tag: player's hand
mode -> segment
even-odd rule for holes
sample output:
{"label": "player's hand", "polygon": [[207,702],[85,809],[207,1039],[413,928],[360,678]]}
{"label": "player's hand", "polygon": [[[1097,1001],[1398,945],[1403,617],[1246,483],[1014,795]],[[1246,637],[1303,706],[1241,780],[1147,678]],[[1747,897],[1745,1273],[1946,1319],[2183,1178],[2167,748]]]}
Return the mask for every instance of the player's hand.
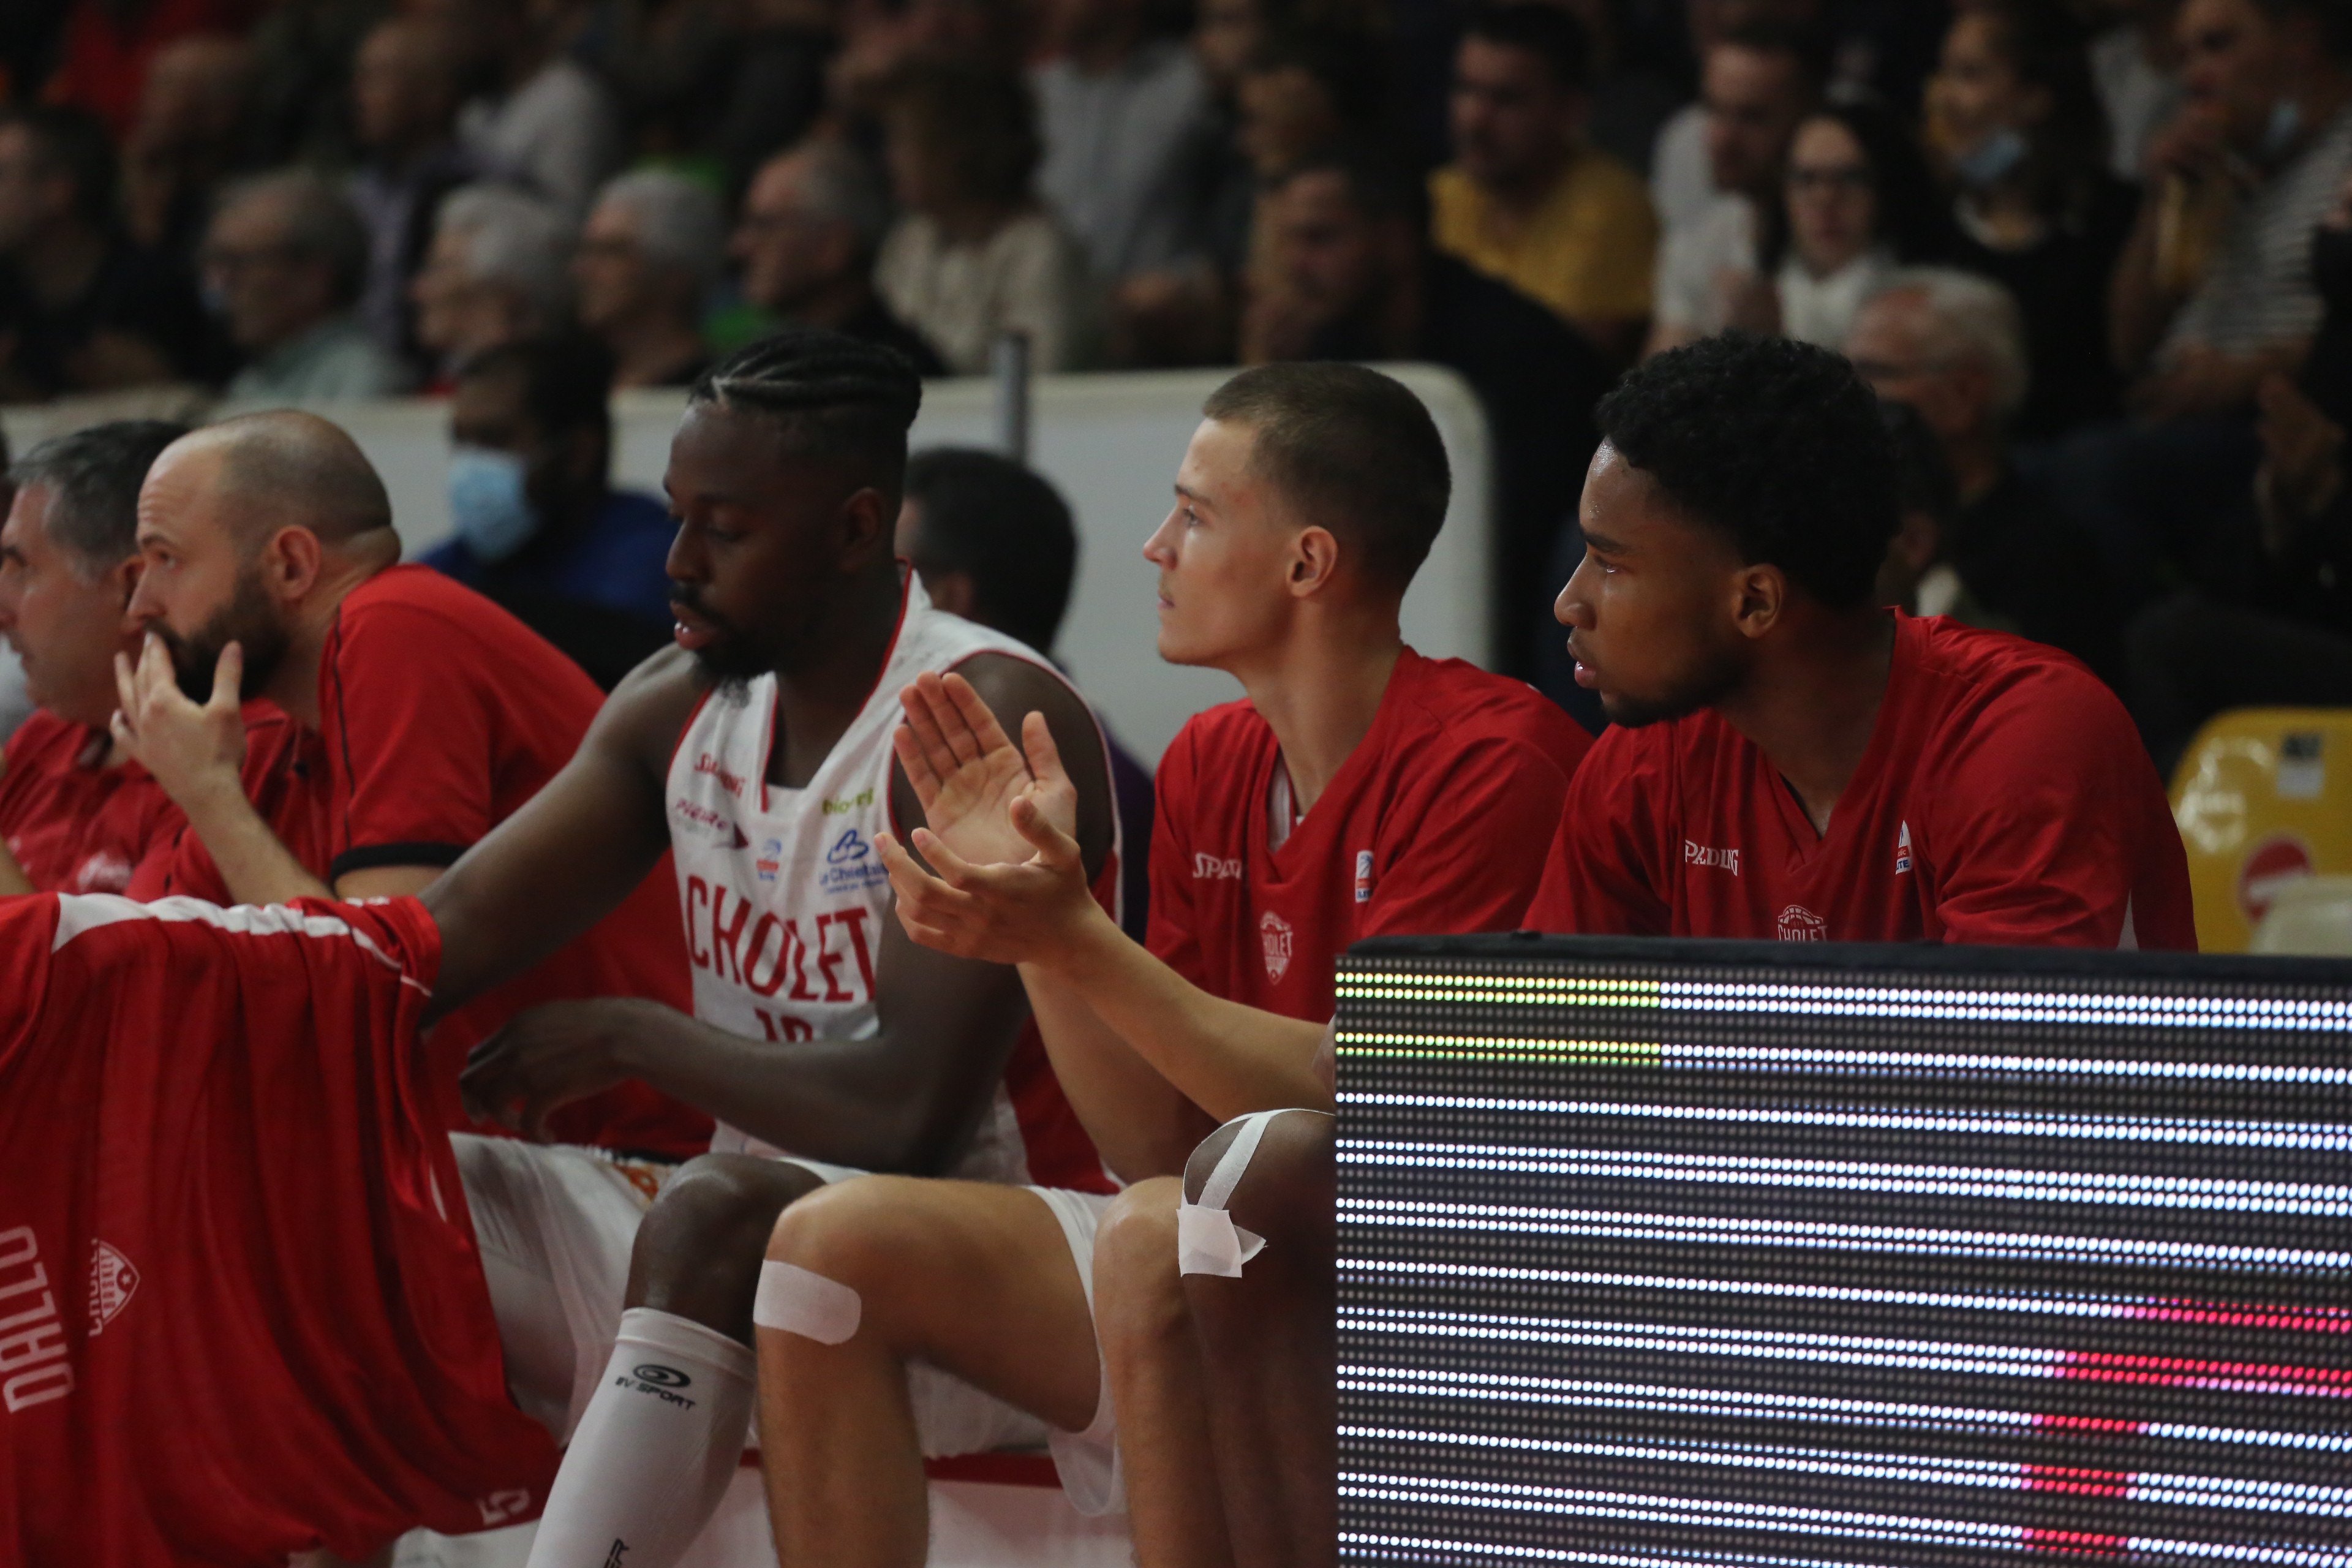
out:
{"label": "player's hand", "polygon": [[631,1077],[623,1065],[623,1040],[646,1026],[644,1008],[659,1005],[633,998],[594,998],[551,1003],[522,1012],[473,1048],[459,1080],[465,1111],[478,1121],[493,1121],[540,1143],[554,1141],[546,1125],[548,1117],[562,1106],[614,1087]]}
{"label": "player's hand", "polygon": [[1030,858],[1034,847],[1013,826],[1010,813],[1014,803],[1028,799],[1066,834],[1075,833],[1077,801],[1042,715],[1031,712],[1024,721],[1024,748],[1015,748],[985,702],[961,675],[925,672],[899,694],[907,721],[894,733],[894,749],[924,811],[927,827],[965,860],[979,865],[1014,864]]}
{"label": "player's hand", "polygon": [[[1078,938],[1091,919],[1108,923],[1088,889],[1079,847],[1036,800],[1025,795],[1013,800],[1006,815],[1032,853],[1023,861],[988,865],[972,863],[928,827],[914,830],[914,846],[934,869],[928,870],[891,834],[877,834],[876,842],[893,882],[898,921],[913,940],[939,951],[991,963],[1054,964],[1079,951]],[[1044,722],[1033,714],[1028,725],[1042,734]]]}
{"label": "player's hand", "polygon": [[135,666],[128,657],[118,653],[113,663],[120,706],[110,723],[114,739],[154,777],[173,801],[194,815],[194,802],[210,791],[226,789],[242,796],[241,773],[247,738],[241,710],[242,649],[230,642],[218,656],[210,699],[200,707],[181,691],[169,652],[161,638],[150,632]]}

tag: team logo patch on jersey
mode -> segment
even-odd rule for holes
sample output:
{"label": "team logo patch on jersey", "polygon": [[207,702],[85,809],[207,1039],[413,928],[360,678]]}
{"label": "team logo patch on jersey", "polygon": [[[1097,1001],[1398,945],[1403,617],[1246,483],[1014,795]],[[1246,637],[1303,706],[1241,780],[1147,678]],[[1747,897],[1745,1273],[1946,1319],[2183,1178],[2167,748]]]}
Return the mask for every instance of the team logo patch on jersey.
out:
{"label": "team logo patch on jersey", "polygon": [[857,890],[888,879],[887,868],[873,852],[872,846],[853,827],[846,829],[826,852],[825,866],[817,878],[820,892],[835,893]]}
{"label": "team logo patch on jersey", "polygon": [[1901,824],[1894,873],[1900,875],[1911,872],[1913,865],[1913,853],[1912,841],[1906,820]]}
{"label": "team logo patch on jersey", "polygon": [[1800,905],[1792,904],[1782,910],[1778,919],[1778,932],[1780,939],[1785,942],[1826,942],[1826,922],[1823,918]]}
{"label": "team logo patch on jersey", "polygon": [[137,1269],[118,1249],[101,1240],[95,1242],[92,1252],[89,1297],[89,1335],[94,1338],[100,1334],[129,1301],[141,1280]]}
{"label": "team logo patch on jersey", "polygon": [[769,838],[761,845],[760,854],[754,862],[757,877],[761,881],[772,882],[777,880],[780,869],[782,844],[780,838]]}
{"label": "team logo patch on jersey", "polygon": [[1373,884],[1373,853],[1368,849],[1356,852],[1353,894],[1355,902],[1361,904],[1369,902]]}
{"label": "team logo patch on jersey", "polygon": [[1270,981],[1280,982],[1293,959],[1294,929],[1277,914],[1269,911],[1262,915],[1259,922],[1265,963]]}

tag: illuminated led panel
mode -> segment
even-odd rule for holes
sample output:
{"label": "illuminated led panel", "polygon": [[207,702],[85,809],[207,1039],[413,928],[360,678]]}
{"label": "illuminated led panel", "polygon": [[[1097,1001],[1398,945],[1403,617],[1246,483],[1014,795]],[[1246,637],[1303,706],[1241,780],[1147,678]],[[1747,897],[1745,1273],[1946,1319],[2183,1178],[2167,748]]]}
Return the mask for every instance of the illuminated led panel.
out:
{"label": "illuminated led panel", "polygon": [[1965,950],[1485,938],[1369,942],[1342,963],[1339,988],[1342,1559],[1352,1563],[1580,1563],[1603,1568],[1945,1568],[2063,1563],[2352,1568],[2352,967],[2317,963]]}

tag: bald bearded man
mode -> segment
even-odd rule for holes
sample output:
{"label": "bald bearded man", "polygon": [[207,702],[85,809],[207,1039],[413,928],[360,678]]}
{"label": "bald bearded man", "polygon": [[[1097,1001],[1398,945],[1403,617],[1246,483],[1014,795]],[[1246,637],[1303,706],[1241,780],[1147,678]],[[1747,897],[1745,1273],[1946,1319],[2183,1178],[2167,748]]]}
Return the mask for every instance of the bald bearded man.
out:
{"label": "bald bearded man", "polygon": [[[143,567],[129,614],[151,634],[136,664],[119,659],[119,740],[154,775],[192,824],[177,851],[133,881],[133,897],[186,893],[219,903],[278,904],[301,897],[363,898],[416,893],[535,794],[571,757],[599,708],[601,695],[579,668],[489,600],[424,567],[404,566],[383,483],[342,429],[310,415],[284,410],[229,420],[183,437],[157,458],[140,494],[138,543]],[[449,1016],[430,1037],[437,1080],[452,1084],[467,1051],[516,1013],[546,1001],[602,996],[645,996],[682,1009],[691,1001],[676,891],[666,866],[586,934]],[[548,1130],[566,1141],[684,1158],[707,1146],[710,1119],[631,1083],[557,1110]],[[249,749],[239,698],[268,697],[301,731],[292,745]]]}

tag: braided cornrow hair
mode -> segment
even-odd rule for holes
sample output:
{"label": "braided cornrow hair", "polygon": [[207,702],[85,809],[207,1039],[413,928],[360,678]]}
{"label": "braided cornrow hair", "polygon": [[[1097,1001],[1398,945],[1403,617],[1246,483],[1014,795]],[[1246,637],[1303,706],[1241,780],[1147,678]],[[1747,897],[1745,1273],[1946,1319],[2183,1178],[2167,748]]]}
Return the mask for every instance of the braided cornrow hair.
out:
{"label": "braided cornrow hair", "polygon": [[921,382],[908,359],[889,348],[824,329],[794,328],[751,343],[705,370],[689,387],[688,402],[764,416],[775,423],[789,454],[832,458],[862,456],[887,465],[894,494],[903,473],[908,431],[921,401]]}

